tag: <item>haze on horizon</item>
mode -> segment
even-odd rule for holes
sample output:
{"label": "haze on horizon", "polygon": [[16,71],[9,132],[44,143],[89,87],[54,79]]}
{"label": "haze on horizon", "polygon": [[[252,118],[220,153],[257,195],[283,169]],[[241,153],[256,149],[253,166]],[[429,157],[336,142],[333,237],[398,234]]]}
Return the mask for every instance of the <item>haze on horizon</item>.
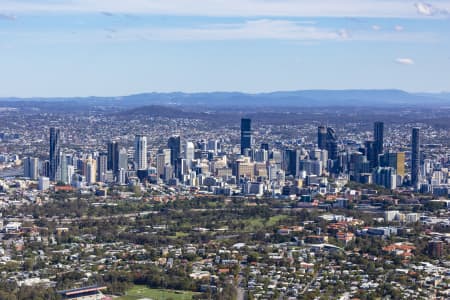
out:
{"label": "haze on horizon", "polygon": [[275,1],[253,0],[204,1],[188,0],[101,0],[94,1],[80,0],[41,1],[32,0],[3,0],[0,7],[0,56],[2,65],[0,97],[61,97],[84,96],[118,96],[147,92],[189,92],[238,91],[254,93],[287,90],[328,89],[399,89],[411,92],[433,92],[450,91],[450,34],[450,0],[420,1],[396,0],[392,1],[356,0],[330,1],[283,0]]}

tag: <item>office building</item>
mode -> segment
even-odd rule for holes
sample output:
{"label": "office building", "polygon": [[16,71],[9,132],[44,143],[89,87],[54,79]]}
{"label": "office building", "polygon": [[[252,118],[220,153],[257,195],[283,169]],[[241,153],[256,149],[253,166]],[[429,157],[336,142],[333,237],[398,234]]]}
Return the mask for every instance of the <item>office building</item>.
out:
{"label": "office building", "polygon": [[166,165],[170,165],[171,150],[169,149],[163,149],[157,154],[156,159],[157,171],[157,175],[161,178],[164,176],[165,168]]}
{"label": "office building", "polygon": [[38,158],[36,158],[28,157],[23,160],[24,172],[24,177],[27,177],[33,180],[37,180],[39,175],[39,162]]}
{"label": "office building", "polygon": [[376,166],[379,166],[379,155],[383,154],[384,150],[384,123],[382,122],[375,122],[374,125],[374,159],[376,163]]}
{"label": "office building", "polygon": [[329,159],[334,160],[338,159],[338,143],[336,134],[334,129],[330,127],[327,128],[326,143],[326,150],[328,151],[328,155]]}
{"label": "office building", "polygon": [[420,180],[420,171],[419,173],[420,167],[420,129],[416,127],[412,129],[411,150],[411,185],[415,188],[417,188]]}
{"label": "office building", "polygon": [[318,133],[317,140],[318,148],[322,150],[324,150],[326,149],[327,135],[327,128],[324,126],[322,125],[318,127]]}
{"label": "office building", "polygon": [[242,118],[241,121],[241,155],[245,155],[245,149],[251,149],[252,147],[252,136],[251,123],[251,119],[246,118]]}
{"label": "office building", "polygon": [[364,149],[367,160],[368,161],[370,162],[370,167],[372,168],[376,168],[374,167],[378,166],[378,156],[376,153],[376,149],[375,142],[373,141],[366,141],[365,144],[365,149]]}
{"label": "office building", "polygon": [[[184,152],[184,157],[186,160],[189,167],[190,167],[191,162],[194,160],[194,154],[195,148],[193,143],[191,142],[186,142]],[[217,152],[217,148],[216,146],[216,150]]]}
{"label": "office building", "polygon": [[387,152],[380,156],[380,163],[382,167],[391,167],[395,169],[396,169],[396,173],[401,176],[405,176],[405,153],[403,152]]}
{"label": "office building", "polygon": [[92,184],[96,183],[97,176],[96,167],[97,169],[97,164],[96,160],[91,157],[90,157],[85,161],[84,166],[84,174],[86,178],[86,182],[89,184]]}
{"label": "office building", "polygon": [[[97,181],[104,182],[108,181],[107,180],[108,163],[109,157],[109,152],[107,153],[100,153],[97,160]],[[118,159],[118,154],[117,157]]]}
{"label": "office building", "polygon": [[40,178],[39,176],[38,189],[41,191],[45,191],[49,189],[50,183],[50,179],[47,177],[41,176]]}
{"label": "office building", "polygon": [[119,146],[118,142],[114,141],[112,141],[108,143],[107,148],[107,170],[111,170],[115,173],[118,172],[119,168]]}
{"label": "office building", "polygon": [[50,180],[55,181],[59,180],[58,175],[58,174],[60,170],[60,130],[56,128],[52,127],[50,129],[50,137],[49,160],[49,176]]}
{"label": "office building", "polygon": [[66,155],[62,152],[61,151],[59,155],[60,159],[60,169],[58,173],[59,175],[59,181],[65,184],[67,184],[69,181],[67,169],[68,166],[67,159]]}
{"label": "office building", "polygon": [[135,151],[134,156],[135,170],[140,170],[147,169],[147,140],[146,136],[142,135],[136,135],[135,138]]}
{"label": "office building", "polygon": [[378,167],[372,172],[373,182],[374,184],[378,185],[383,186],[388,189],[395,189],[397,186],[397,175],[395,169],[390,167]]}
{"label": "office building", "polygon": [[117,172],[115,172],[114,176],[118,176],[118,174],[121,169],[125,171],[129,170],[128,169],[128,154],[126,149],[122,147],[119,151],[118,162],[118,168]]}
{"label": "office building", "polygon": [[294,149],[287,149],[284,151],[283,162],[283,168],[286,172],[286,175],[290,175],[295,176],[297,175],[298,163],[299,158],[298,151]]}

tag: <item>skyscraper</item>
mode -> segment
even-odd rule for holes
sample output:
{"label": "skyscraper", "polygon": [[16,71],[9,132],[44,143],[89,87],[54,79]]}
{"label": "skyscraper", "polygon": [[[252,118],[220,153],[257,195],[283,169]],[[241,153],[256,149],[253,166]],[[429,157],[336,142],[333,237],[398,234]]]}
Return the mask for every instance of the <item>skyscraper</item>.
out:
{"label": "skyscraper", "polygon": [[27,177],[33,180],[37,180],[39,173],[38,175],[38,170],[39,162],[38,158],[34,158],[28,157],[29,158],[25,158],[23,162],[24,170],[24,177]]}
{"label": "skyscraper", "polygon": [[329,159],[334,160],[336,160],[338,157],[338,146],[336,134],[334,129],[330,127],[327,128],[326,143],[326,150],[328,151],[328,155]]}
{"label": "skyscraper", "polygon": [[380,165],[383,167],[391,167],[395,169],[397,174],[403,177],[405,174],[405,153],[403,152],[387,152],[382,155],[380,159]]}
{"label": "skyscraper", "polygon": [[251,149],[252,145],[252,138],[251,123],[251,119],[246,118],[242,118],[241,121],[241,155],[244,155],[245,151],[245,149]]}
{"label": "skyscraper", "polygon": [[117,176],[118,176],[119,171],[122,169],[125,171],[129,170],[128,169],[128,154],[126,149],[122,147],[119,151],[118,162],[118,169],[117,174],[114,175]]}
{"label": "skyscraper", "polygon": [[59,155],[60,166],[58,172],[57,171],[58,176],[58,180],[66,184],[69,182],[67,168],[67,159],[66,155],[62,152],[60,152]]}
{"label": "skyscraper", "polygon": [[118,172],[119,168],[119,146],[118,142],[114,141],[110,141],[107,146],[107,170],[112,170],[114,174]]}
{"label": "skyscraper", "polygon": [[322,150],[325,150],[326,148],[327,134],[327,130],[325,126],[322,125],[318,127],[318,134],[317,138],[318,148]]}
{"label": "skyscraper", "polygon": [[107,153],[100,153],[98,158],[97,161],[97,181],[104,182],[106,182],[107,176],[107,168],[108,164],[109,152]]}
{"label": "skyscraper", "polygon": [[184,152],[184,157],[186,160],[189,167],[190,167],[192,162],[194,159],[194,154],[195,148],[193,143],[191,142],[186,142]]}
{"label": "skyscraper", "polygon": [[135,151],[134,158],[135,166],[136,170],[140,170],[147,169],[147,140],[146,136],[142,135],[136,135],[135,138]]}
{"label": "skyscraper", "polygon": [[374,125],[374,157],[376,164],[376,166],[379,166],[379,155],[383,154],[384,148],[384,123],[382,122],[375,122]]}
{"label": "skyscraper", "polygon": [[378,164],[377,162],[378,162],[377,156],[375,148],[375,142],[373,141],[365,141],[365,153],[367,160],[368,161],[370,162],[370,166],[371,168],[375,168]]}
{"label": "skyscraper", "polygon": [[163,149],[158,153],[156,158],[157,170],[157,174],[159,177],[163,177],[165,168],[165,166],[170,164],[170,159],[171,153],[170,149]]}
{"label": "skyscraper", "polygon": [[86,182],[89,184],[94,184],[96,181],[96,177],[97,171],[96,173],[97,164],[96,160],[89,156],[86,160],[84,164],[84,173],[86,177]]}
{"label": "skyscraper", "polygon": [[58,171],[60,168],[60,130],[56,128],[52,127],[50,129],[50,139],[49,160],[50,166],[49,170],[49,174],[50,180],[55,181],[58,179],[57,176]]}
{"label": "skyscraper", "polygon": [[286,175],[290,175],[295,176],[297,175],[297,169],[299,157],[298,153],[296,149],[286,149],[284,152],[283,160],[284,170],[286,171]]}
{"label": "skyscraper", "polygon": [[412,129],[411,150],[411,183],[414,188],[417,188],[419,183],[419,179],[420,157],[420,129],[416,127]]}
{"label": "skyscraper", "polygon": [[171,137],[170,137],[167,144],[169,149],[171,150],[170,163],[172,166],[176,167],[177,163],[179,158],[181,158],[181,140],[180,136],[173,136]]}

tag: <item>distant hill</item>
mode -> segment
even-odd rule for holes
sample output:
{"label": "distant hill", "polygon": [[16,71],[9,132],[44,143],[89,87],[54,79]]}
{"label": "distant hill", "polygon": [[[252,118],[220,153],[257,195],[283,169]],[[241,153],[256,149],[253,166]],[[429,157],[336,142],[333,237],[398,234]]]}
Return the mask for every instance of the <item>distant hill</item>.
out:
{"label": "distant hill", "polygon": [[59,101],[69,102],[73,105],[111,106],[128,108],[151,105],[160,105],[222,107],[250,107],[301,106],[306,107],[329,106],[358,106],[362,107],[399,105],[403,106],[436,105],[450,105],[450,93],[422,93],[418,94],[410,93],[399,90],[304,90],[302,91],[285,91],[266,93],[252,94],[236,92],[187,93],[178,92],[168,93],[147,93],[116,97],[90,97],[82,98],[78,97],[70,98],[0,98],[0,103],[10,106],[20,105],[25,102],[29,104],[44,103],[50,104]]}

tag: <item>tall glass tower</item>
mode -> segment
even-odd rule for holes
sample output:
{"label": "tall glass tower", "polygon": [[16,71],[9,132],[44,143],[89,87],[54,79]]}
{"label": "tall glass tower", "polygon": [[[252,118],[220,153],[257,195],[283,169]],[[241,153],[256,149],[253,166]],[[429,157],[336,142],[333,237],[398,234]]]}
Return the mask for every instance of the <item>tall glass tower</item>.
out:
{"label": "tall glass tower", "polygon": [[384,150],[384,123],[382,122],[375,122],[374,125],[374,159],[376,163],[377,167],[379,164],[379,155],[383,154]]}
{"label": "tall glass tower", "polygon": [[49,176],[50,180],[54,181],[58,180],[57,175],[58,172],[60,168],[60,129],[59,129],[52,127],[50,129],[50,139],[49,160]]}
{"label": "tall glass tower", "polygon": [[146,136],[142,135],[136,135],[135,138],[135,151],[134,158],[135,166],[136,170],[142,170],[147,169],[147,140]]}
{"label": "tall glass tower", "polygon": [[322,125],[318,127],[318,134],[317,138],[318,148],[322,150],[324,150],[326,149],[327,133],[327,128],[324,126]]}
{"label": "tall glass tower", "polygon": [[411,183],[413,187],[417,188],[419,183],[419,179],[420,175],[419,176],[420,162],[420,129],[416,127],[412,129],[411,150]]}
{"label": "tall glass tower", "polygon": [[246,118],[242,118],[241,121],[241,154],[244,155],[245,151],[245,149],[251,149],[252,145],[252,138],[251,123],[251,119]]}

